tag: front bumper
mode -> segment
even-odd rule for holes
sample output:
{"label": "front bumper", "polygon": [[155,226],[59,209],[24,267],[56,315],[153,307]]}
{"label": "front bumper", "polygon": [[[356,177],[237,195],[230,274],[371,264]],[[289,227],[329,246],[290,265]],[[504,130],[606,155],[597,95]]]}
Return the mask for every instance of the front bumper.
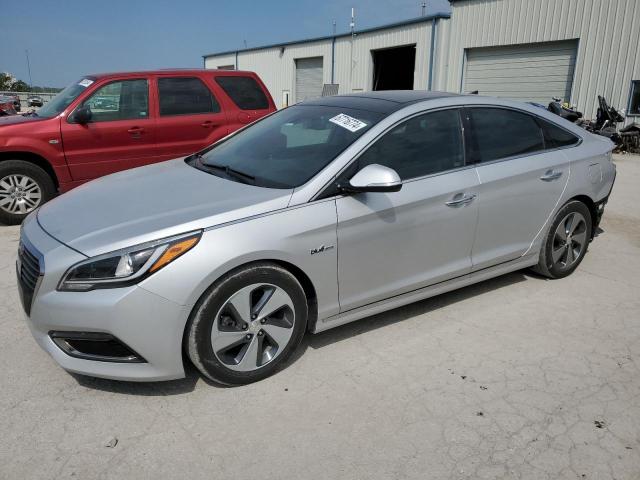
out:
{"label": "front bumper", "polygon": [[[68,266],[85,258],[52,238],[43,230],[32,216],[25,222],[21,235],[30,248],[37,250],[43,264],[41,268],[43,274],[33,296],[27,322],[36,341],[60,366],[69,371],[81,374],[118,380],[145,381],[167,380],[184,377],[182,350],[182,336],[189,313],[189,309],[137,286],[81,292],[58,292],[55,287]],[[109,334],[121,341],[146,361],[140,362],[95,361],[73,356],[61,349],[51,337],[51,332],[97,332]]]}

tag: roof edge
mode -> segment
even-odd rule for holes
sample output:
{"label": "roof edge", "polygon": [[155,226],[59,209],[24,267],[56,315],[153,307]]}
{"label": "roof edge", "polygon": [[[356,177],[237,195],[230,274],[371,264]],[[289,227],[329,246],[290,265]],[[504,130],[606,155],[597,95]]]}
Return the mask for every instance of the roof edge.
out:
{"label": "roof edge", "polygon": [[[310,38],[264,45],[253,47],[229,50],[210,53],[201,56],[204,60],[209,57],[240,53],[279,47],[283,47],[295,44],[310,43],[336,38],[347,37],[352,34],[349,32]],[[449,19],[452,14],[445,12],[437,12],[430,15],[418,17],[398,22],[391,23],[354,31],[356,35],[403,26],[433,21],[439,19]]]}

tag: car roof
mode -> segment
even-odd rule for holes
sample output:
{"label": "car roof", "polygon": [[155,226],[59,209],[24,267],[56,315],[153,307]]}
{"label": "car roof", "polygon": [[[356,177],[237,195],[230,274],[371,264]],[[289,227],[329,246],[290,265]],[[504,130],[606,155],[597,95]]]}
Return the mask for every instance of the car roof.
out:
{"label": "car roof", "polygon": [[136,71],[112,72],[105,72],[86,75],[83,77],[89,77],[97,79],[116,77],[129,77],[153,74],[163,75],[170,74],[191,74],[214,73],[217,75],[255,75],[255,73],[250,71],[238,70],[203,69],[177,68],[171,69],[144,70]]}
{"label": "car roof", "polygon": [[444,98],[449,97],[460,96],[459,94],[444,92],[420,90],[390,90],[386,91],[378,91],[355,93],[324,97],[301,102],[302,105],[311,105],[334,106],[372,111],[379,113],[389,114],[413,103]]}

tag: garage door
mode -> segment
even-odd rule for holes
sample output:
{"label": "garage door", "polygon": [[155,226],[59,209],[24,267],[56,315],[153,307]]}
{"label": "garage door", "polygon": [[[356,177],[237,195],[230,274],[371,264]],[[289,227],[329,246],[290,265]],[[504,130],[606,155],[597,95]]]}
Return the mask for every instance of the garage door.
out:
{"label": "garage door", "polygon": [[468,49],[464,77],[464,92],[478,90],[479,94],[526,101],[532,101],[547,105],[554,96],[569,101],[570,97],[577,52],[577,40],[537,43],[498,47],[476,48]]}
{"label": "garage door", "polygon": [[304,100],[321,96],[323,87],[323,57],[306,58],[296,59],[296,103]]}

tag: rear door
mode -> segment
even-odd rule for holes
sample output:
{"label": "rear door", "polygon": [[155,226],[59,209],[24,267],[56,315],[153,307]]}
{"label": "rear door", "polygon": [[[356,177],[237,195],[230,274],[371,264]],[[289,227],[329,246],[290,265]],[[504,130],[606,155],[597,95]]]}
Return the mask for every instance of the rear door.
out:
{"label": "rear door", "polygon": [[154,85],[157,90],[158,104],[157,116],[158,148],[159,160],[164,160],[189,155],[202,149],[227,135],[228,131],[227,120],[220,103],[211,90],[202,79],[196,76],[156,76]]}
{"label": "rear door", "polygon": [[237,130],[243,126],[256,120],[275,110],[275,106],[273,102],[263,86],[254,77],[247,75],[225,75],[215,75],[215,83],[224,93],[228,99],[229,107],[227,111],[230,132]]}
{"label": "rear door", "polygon": [[92,114],[91,121],[85,125],[73,122],[73,113],[61,121],[61,131],[65,155],[73,180],[78,181],[87,180],[125,169],[136,167],[155,161],[156,155],[155,145],[156,137],[155,120],[150,113],[149,92],[149,79],[144,77],[110,81],[98,87],[82,104],[90,107]]}
{"label": "rear door", "polygon": [[475,241],[472,253],[473,270],[477,270],[520,257],[526,252],[549,218],[559,201],[570,174],[570,163],[561,148],[545,144],[545,137],[539,120],[527,113],[512,109],[489,107],[468,108],[466,116],[470,123],[472,156],[478,162],[476,168],[480,182],[478,198],[479,215]]}
{"label": "rear door", "polygon": [[395,127],[374,143],[357,161],[353,173],[369,164],[379,164],[395,169],[403,180],[402,190],[391,193],[366,193],[336,198],[337,215],[339,291],[341,312],[468,273],[471,269],[471,254],[478,213],[475,197],[477,193],[478,181],[474,168],[465,165],[460,117],[457,109],[432,112],[414,117]]}

